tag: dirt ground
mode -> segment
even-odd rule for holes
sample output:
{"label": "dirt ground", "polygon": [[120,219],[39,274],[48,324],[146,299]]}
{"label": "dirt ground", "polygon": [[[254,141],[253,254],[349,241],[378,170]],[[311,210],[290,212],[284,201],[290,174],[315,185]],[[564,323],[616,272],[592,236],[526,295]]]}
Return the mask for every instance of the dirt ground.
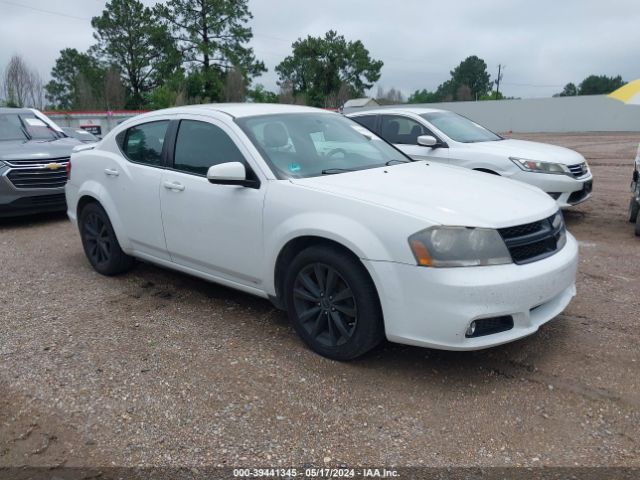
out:
{"label": "dirt ground", "polygon": [[335,363],[312,353],[300,342],[284,316],[263,300],[142,263],[130,273],[113,279],[94,273],[85,259],[77,233],[63,215],[0,221],[0,466],[211,466],[346,465],[515,466],[640,466],[640,243],[626,219],[632,161],[640,135],[618,134],[581,134],[577,135],[513,135],[572,147],[587,156],[595,176],[593,199],[565,214],[569,229],[581,242],[578,295],[565,313],[528,338],[502,347],[471,353],[444,352],[389,344],[354,363]]}

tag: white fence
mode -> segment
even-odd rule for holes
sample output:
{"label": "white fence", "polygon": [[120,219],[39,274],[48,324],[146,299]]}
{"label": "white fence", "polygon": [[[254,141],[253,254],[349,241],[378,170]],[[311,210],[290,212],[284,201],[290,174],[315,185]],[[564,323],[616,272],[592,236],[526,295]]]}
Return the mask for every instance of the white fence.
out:
{"label": "white fence", "polygon": [[[430,104],[410,105],[448,110],[461,114],[497,132],[576,132],[619,131],[640,132],[640,105],[627,105],[603,95],[589,96],[564,97],[514,100],[468,102],[453,102]],[[344,113],[360,111],[365,109],[349,109]]]}

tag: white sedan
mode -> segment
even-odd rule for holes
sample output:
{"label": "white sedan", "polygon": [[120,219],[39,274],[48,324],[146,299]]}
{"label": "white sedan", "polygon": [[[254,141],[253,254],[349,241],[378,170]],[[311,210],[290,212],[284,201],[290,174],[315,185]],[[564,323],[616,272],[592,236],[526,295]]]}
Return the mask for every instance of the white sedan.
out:
{"label": "white sedan", "polygon": [[347,115],[370,129],[414,159],[419,160],[430,160],[506,177],[539,187],[555,199],[559,207],[566,208],[587,200],[591,195],[593,178],[585,158],[579,153],[569,149],[542,143],[503,138],[472,121],[455,113],[441,110],[413,107],[368,110]]}
{"label": "white sedan", "polygon": [[505,343],[531,334],[562,311],[574,296],[578,251],[576,240],[567,232],[556,204],[540,190],[517,182],[409,158],[356,123],[338,114],[298,106],[237,104],[182,107],[140,115],[115,128],[99,144],[73,154],[66,192],[69,218],[78,225],[83,247],[91,265],[101,274],[114,275],[130,269],[137,258],[263,297],[286,310],[295,330],[315,352],[343,361],[361,355],[384,340],[452,350],[472,350]]}

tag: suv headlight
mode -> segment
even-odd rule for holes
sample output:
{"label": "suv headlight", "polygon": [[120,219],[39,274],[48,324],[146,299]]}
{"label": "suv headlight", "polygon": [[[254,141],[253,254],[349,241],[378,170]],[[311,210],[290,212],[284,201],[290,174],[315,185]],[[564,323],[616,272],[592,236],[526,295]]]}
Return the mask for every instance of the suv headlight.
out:
{"label": "suv headlight", "polygon": [[429,267],[458,267],[495,265],[512,263],[512,258],[502,238],[497,230],[484,228],[452,227],[441,226],[429,228],[416,233],[408,238],[410,247],[419,265]]}
{"label": "suv headlight", "polygon": [[557,163],[540,161],[514,157],[509,157],[509,159],[521,169],[525,171],[540,173],[557,174],[569,174],[571,173],[566,165]]}

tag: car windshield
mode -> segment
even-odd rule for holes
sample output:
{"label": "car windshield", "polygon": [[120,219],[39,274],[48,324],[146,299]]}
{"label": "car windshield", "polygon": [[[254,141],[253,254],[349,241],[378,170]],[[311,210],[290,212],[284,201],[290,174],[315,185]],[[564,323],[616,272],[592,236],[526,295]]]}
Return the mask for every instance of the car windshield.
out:
{"label": "car windshield", "polygon": [[422,117],[453,140],[462,143],[472,143],[503,140],[503,138],[478,124],[464,117],[452,112],[434,112],[419,115]]}
{"label": "car windshield", "polygon": [[38,117],[32,114],[12,113],[10,114],[0,114],[0,141],[19,140],[27,141],[28,140],[55,140],[64,136],[57,132]]}
{"label": "car windshield", "polygon": [[308,113],[276,114],[242,118],[235,120],[258,149],[279,178],[304,178],[380,167],[412,161],[409,158],[355,122],[337,113]]}

